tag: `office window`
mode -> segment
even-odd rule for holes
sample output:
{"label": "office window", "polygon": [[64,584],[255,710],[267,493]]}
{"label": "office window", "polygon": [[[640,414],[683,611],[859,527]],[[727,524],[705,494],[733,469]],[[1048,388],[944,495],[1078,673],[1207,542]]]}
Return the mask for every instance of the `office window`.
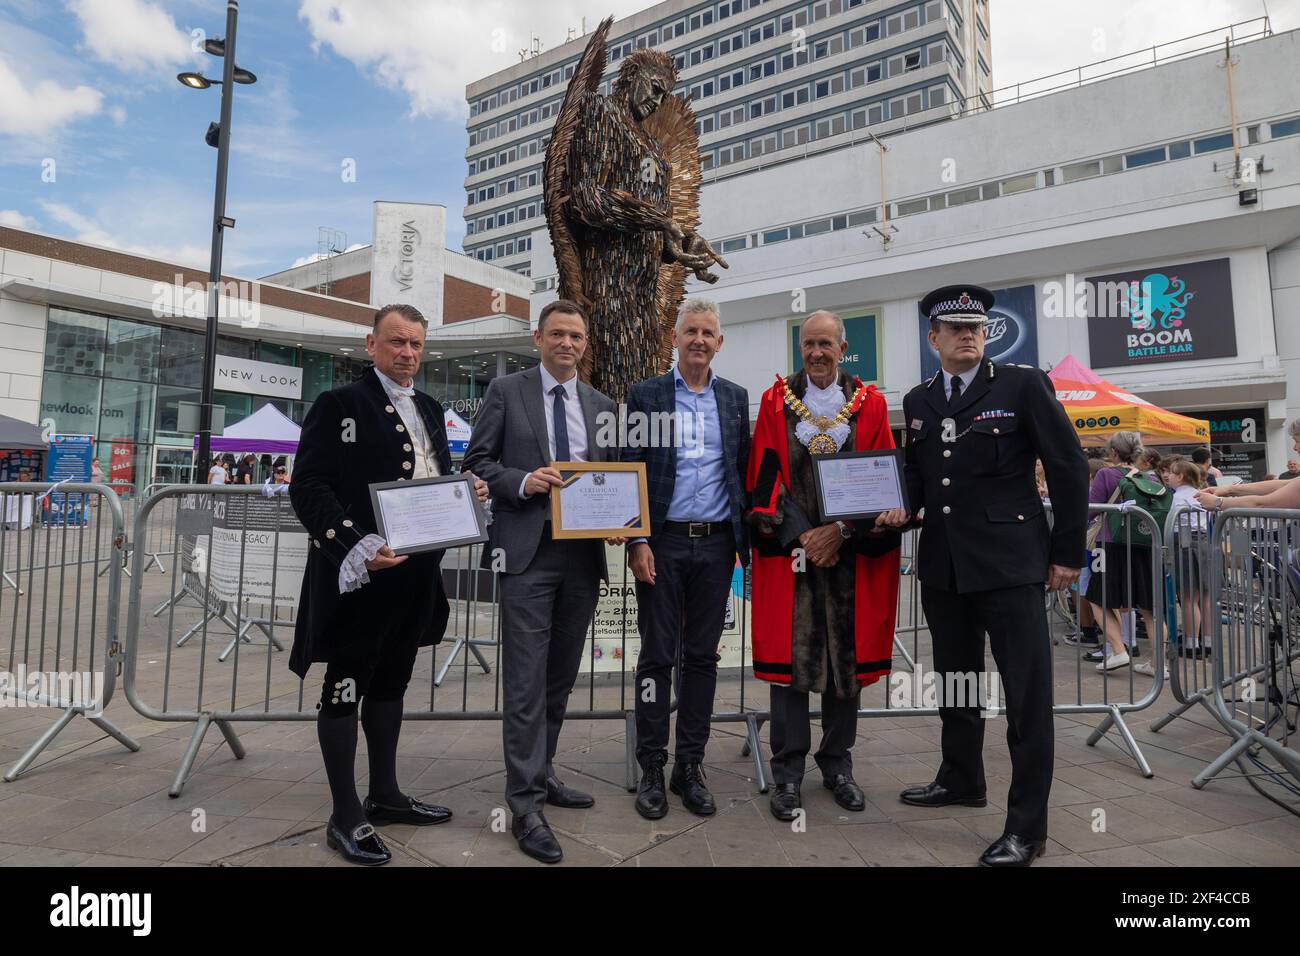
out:
{"label": "office window", "polygon": [[868,210],[863,210],[849,214],[847,218],[848,227],[852,227],[871,223],[877,221],[877,212],[875,208]]}
{"label": "office window", "polygon": [[922,95],[919,91],[908,95],[905,99],[905,106],[906,112],[910,114],[919,112],[923,109],[922,102]]}
{"label": "office window", "polygon": [[1037,173],[1030,173],[1023,175],[1010,178],[1001,182],[1001,194],[1004,195],[1034,189],[1037,185]]}
{"label": "office window", "polygon": [[749,144],[751,157],[757,157],[777,150],[778,137],[774,134],[753,138]]}
{"label": "office window", "polygon": [[902,31],[903,27],[902,16],[890,16],[886,21],[887,34],[892,36]]}
{"label": "office window", "polygon": [[1166,161],[1167,157],[1166,148],[1162,147],[1128,154],[1124,158],[1125,168],[1131,169]]}
{"label": "office window", "polygon": [[806,84],[794,90],[786,91],[782,96],[782,109],[789,109],[809,102],[809,89]]}
{"label": "office window", "polygon": [[897,203],[895,207],[895,216],[899,217],[928,211],[928,200],[924,198]]}
{"label": "office window", "polygon": [[1194,148],[1197,155],[1207,152],[1231,148],[1232,144],[1232,136],[1230,132],[1218,135],[1194,140]]}
{"label": "office window", "polygon": [[807,64],[809,60],[808,52],[806,48],[797,52],[789,52],[782,55],[781,60],[781,67],[783,71],[787,71],[803,65]]}
{"label": "office window", "polygon": [[883,121],[884,115],[884,104],[878,103],[868,107],[868,120],[869,124],[877,124]]}
{"label": "office window", "polygon": [[714,117],[710,115],[702,118],[697,124],[698,135],[703,135],[714,132],[715,126],[715,121]]}
{"label": "office window", "polygon": [[718,165],[723,166],[745,159],[745,148],[744,144],[736,144],[736,145],[720,149],[718,153]]}
{"label": "office window", "polygon": [[814,85],[814,97],[819,99],[828,96],[835,95],[844,91],[844,78],[841,74],[824,80],[817,81]]}
{"label": "office window", "polygon": [[1188,158],[1191,154],[1191,145],[1189,141],[1182,141],[1173,143],[1168,146],[1169,158],[1173,160]]}
{"label": "office window", "polygon": [[700,158],[702,171],[707,171],[713,168],[714,164],[714,156],[712,152],[702,153]]}
{"label": "office window", "polygon": [[784,149],[806,144],[809,140],[809,128],[806,124],[800,126],[787,129],[782,131],[782,148]]}
{"label": "office window", "polygon": [[749,80],[752,82],[759,80],[764,77],[769,77],[774,75],[776,70],[776,59],[773,58],[762,62],[753,64],[749,68]]}
{"label": "office window", "polygon": [[904,54],[904,70],[908,72],[920,69],[921,65],[921,55],[920,51],[914,51]]}
{"label": "office window", "polygon": [[906,11],[903,15],[903,26],[905,30],[916,28],[920,22],[920,8]]}
{"label": "office window", "polygon": [[964,189],[947,193],[947,206],[951,207],[979,201],[981,196],[979,187],[971,187]]}
{"label": "office window", "polygon": [[944,105],[948,100],[948,89],[943,86],[931,87],[929,91],[929,104],[931,108]]}
{"label": "office window", "polygon": [[1062,167],[1062,181],[1067,183],[1097,176],[1101,174],[1100,163],[1095,160],[1086,162],[1073,164]]}
{"label": "office window", "polygon": [[785,241],[789,239],[789,229],[779,229],[766,232],[764,232],[762,240],[764,245]]}
{"label": "office window", "polygon": [[943,3],[938,0],[934,0],[934,2],[927,3],[925,9],[925,16],[927,23],[944,17]]}
{"label": "office window", "polygon": [[719,128],[726,128],[734,124],[738,124],[745,121],[746,111],[744,107],[738,107],[724,111],[718,114]]}
{"label": "office window", "polygon": [[803,224],[803,233],[805,237],[819,234],[831,231],[831,220],[827,218]]}
{"label": "office window", "polygon": [[725,240],[721,243],[719,251],[723,253],[727,253],[745,249],[748,244],[748,237],[741,237]]}
{"label": "office window", "polygon": [[1296,117],[1291,119],[1270,123],[1270,135],[1272,139],[1293,135],[1300,133],[1300,117]]}
{"label": "office window", "polygon": [[1119,155],[1106,157],[1101,160],[1101,169],[1103,175],[1122,171],[1124,167],[1123,164],[1123,157]]}
{"label": "office window", "polygon": [[815,125],[815,138],[821,139],[840,134],[845,131],[845,119],[843,115],[837,115],[837,116],[825,118],[818,120]]}
{"label": "office window", "polygon": [[787,34],[798,28],[806,26],[808,22],[807,11],[801,10],[791,15],[786,15],[781,18],[781,33]]}
{"label": "office window", "polygon": [[947,48],[945,43],[936,43],[929,46],[926,51],[927,55],[926,62],[931,65],[945,61]]}

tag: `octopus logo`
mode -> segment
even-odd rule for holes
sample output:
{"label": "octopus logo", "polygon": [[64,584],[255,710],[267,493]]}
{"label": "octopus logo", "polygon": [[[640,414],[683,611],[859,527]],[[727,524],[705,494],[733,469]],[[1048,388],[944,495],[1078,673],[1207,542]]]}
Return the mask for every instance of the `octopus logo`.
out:
{"label": "octopus logo", "polygon": [[1126,299],[1130,321],[1133,328],[1142,331],[1151,331],[1157,328],[1166,329],[1181,328],[1186,318],[1186,306],[1194,297],[1194,292],[1187,291],[1185,282],[1177,276],[1168,276],[1158,272],[1147,275],[1143,280],[1130,283]]}

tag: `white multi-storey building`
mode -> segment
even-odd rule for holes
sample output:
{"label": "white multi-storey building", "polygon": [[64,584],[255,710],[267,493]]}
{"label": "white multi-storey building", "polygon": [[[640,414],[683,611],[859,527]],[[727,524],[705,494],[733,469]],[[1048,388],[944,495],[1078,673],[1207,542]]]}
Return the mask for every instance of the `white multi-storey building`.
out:
{"label": "white multi-storey building", "polygon": [[[713,181],[809,151],[851,145],[875,131],[933,122],[987,106],[992,88],[988,0],[724,0],[668,0],[611,25],[603,91],[607,93],[622,58],[638,48],[655,48],[673,55],[679,73],[678,96],[689,95],[696,114],[706,180]],[[541,170],[550,130],[587,39],[585,35],[469,85],[465,253],[530,276],[532,272],[532,233],[543,221]]]}

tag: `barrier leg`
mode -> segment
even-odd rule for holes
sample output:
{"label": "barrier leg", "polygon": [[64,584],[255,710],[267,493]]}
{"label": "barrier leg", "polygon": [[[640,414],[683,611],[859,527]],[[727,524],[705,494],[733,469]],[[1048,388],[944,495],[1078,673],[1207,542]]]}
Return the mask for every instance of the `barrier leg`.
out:
{"label": "barrier leg", "polygon": [[1181,716],[1198,703],[1203,702],[1206,692],[1202,690],[1168,713],[1150,724],[1150,729],[1154,732],[1158,732],[1174,720]]}
{"label": "barrier leg", "polygon": [[1241,754],[1255,743],[1250,734],[1243,734],[1223,753],[1192,779],[1191,783],[1194,788],[1201,789],[1230,763],[1239,758]]}
{"label": "barrier leg", "polygon": [[1145,778],[1152,778],[1154,774],[1126,723],[1117,705],[1111,705],[1108,714],[1087,739],[1088,746],[1095,746],[1112,726],[1118,730],[1126,747],[1137,764],[1140,771]]}
{"label": "barrier leg", "polygon": [[[19,596],[22,596],[24,593],[10,573],[6,571],[2,573],[2,579],[4,584],[7,584],[16,591]],[[1,583],[0,587],[4,587]]]}
{"label": "barrier leg", "polygon": [[246,755],[246,751],[229,721],[221,720],[217,720],[215,723],[222,733],[235,758],[243,760]]}
{"label": "barrier leg", "polygon": [[906,663],[907,669],[911,672],[915,672],[915,663],[897,634],[895,633],[893,641],[897,653],[902,656]]}
{"label": "barrier leg", "polygon": [[185,782],[190,774],[196,756],[211,722],[211,718],[205,714],[200,714],[193,733],[169,790],[169,797],[178,798],[182,793]]}
{"label": "barrier leg", "polygon": [[639,767],[636,758],[637,734],[636,736],[635,712],[627,712],[625,716],[626,788],[629,792],[636,792],[639,781]]}
{"label": "barrier leg", "polygon": [[77,711],[75,707],[69,707],[20,758],[3,778],[7,782],[11,782],[26,770],[36,758],[71,721],[76,715]]}
{"label": "barrier leg", "polygon": [[761,723],[758,714],[746,714],[747,740],[741,755],[752,754],[755,762],[755,772],[760,794],[768,792],[769,786],[763,761],[759,733]]}
{"label": "barrier leg", "polygon": [[133,738],[102,716],[86,716],[91,723],[122,744],[130,751],[137,752],[141,749],[141,745]]}

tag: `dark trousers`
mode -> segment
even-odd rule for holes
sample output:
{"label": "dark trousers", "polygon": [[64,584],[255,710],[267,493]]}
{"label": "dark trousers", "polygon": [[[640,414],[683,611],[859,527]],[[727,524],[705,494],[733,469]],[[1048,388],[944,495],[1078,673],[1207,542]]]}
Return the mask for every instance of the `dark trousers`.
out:
{"label": "dark trousers", "polygon": [[985,718],[981,717],[978,701],[948,699],[947,690],[963,690],[967,685],[944,677],[948,674],[984,673],[984,633],[988,634],[1001,685],[998,706],[1005,709],[1012,772],[1006,830],[1031,840],[1047,837],[1047,805],[1053,774],[1052,660],[1041,583],[1010,588],[963,594],[922,585],[922,604],[932,637],[942,730],[942,761],[936,782],[958,794],[983,794],[986,788],[982,759]]}
{"label": "dark trousers", "polygon": [[[774,783],[801,783],[804,773],[806,756],[811,746],[811,731],[809,715],[809,694],[773,683],[770,687],[770,744],[772,752],[771,767]],[[838,773],[852,775],[852,759],[850,749],[855,741],[860,692],[849,699],[827,694],[821,695],[823,737],[814,758],[826,779]]]}
{"label": "dark trousers", "polygon": [[653,754],[667,755],[673,666],[677,663],[679,679],[675,754],[677,762],[702,761],[709,736],[717,669],[717,654],[735,562],[734,534],[729,529],[697,538],[666,531],[648,540],[654,556],[656,584],[636,583],[640,648],[636,672],[636,699],[637,757],[643,768]]}
{"label": "dark trousers", "polygon": [[554,773],[552,764],[569,697],[579,670],[585,642],[598,597],[600,580],[598,540],[554,541],[546,530],[529,567],[519,574],[503,574],[500,579],[502,618],[501,676],[503,699],[503,733],[507,801],[514,816],[540,811],[545,804],[545,779]]}
{"label": "dark trousers", "polygon": [[417,639],[408,634],[390,636],[378,641],[363,641],[350,644],[333,651],[327,664],[319,709],[329,718],[355,713],[362,698],[387,701],[401,700],[410,681],[419,648]]}

